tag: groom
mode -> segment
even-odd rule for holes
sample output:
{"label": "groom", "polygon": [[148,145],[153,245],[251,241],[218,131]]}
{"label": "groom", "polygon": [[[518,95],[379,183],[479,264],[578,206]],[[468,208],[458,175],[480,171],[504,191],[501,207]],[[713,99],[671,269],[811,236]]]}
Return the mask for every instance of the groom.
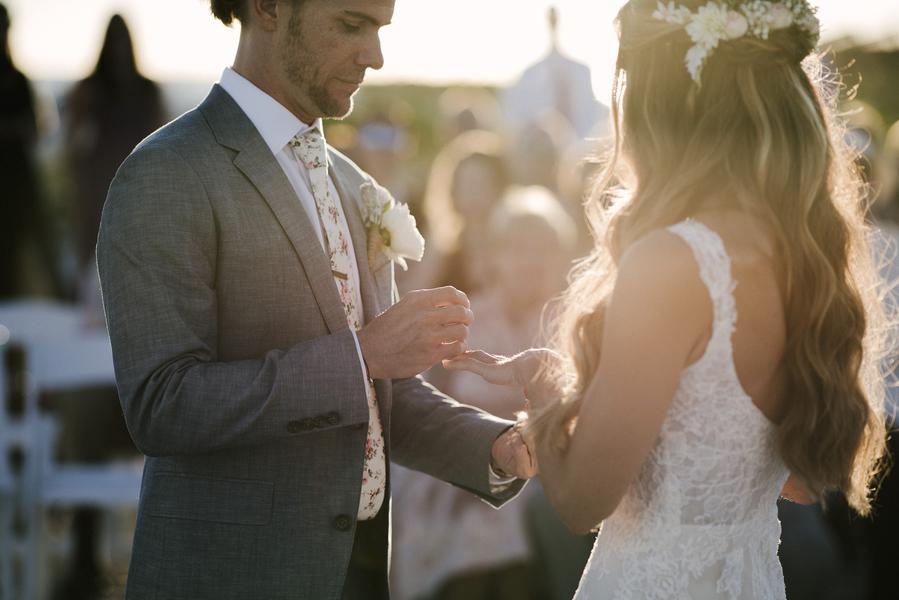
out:
{"label": "groom", "polygon": [[396,303],[392,261],[377,247],[370,255],[359,190],[370,185],[368,176],[324,143],[320,118],[345,116],[367,69],[383,65],[378,31],[392,19],[394,0],[212,0],[213,14],[226,23],[241,20],[240,44],[235,62],[201,105],[145,140],[123,164],[108,194],[98,244],[98,261],[120,395],[129,431],[147,457],[128,581],[127,598],[171,600],[386,598],[390,459],[468,489],[498,507],[516,494],[531,471],[525,446],[508,423],[448,399],[423,382],[416,374],[462,351],[472,317],[466,296],[453,288],[412,292]]}

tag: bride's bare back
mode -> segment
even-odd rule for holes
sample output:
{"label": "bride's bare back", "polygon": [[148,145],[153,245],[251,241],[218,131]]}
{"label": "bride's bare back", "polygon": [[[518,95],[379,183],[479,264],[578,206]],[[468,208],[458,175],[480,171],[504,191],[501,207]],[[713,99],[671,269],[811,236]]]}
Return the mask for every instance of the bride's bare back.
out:
{"label": "bride's bare back", "polygon": [[[785,373],[782,362],[786,338],[782,274],[773,235],[763,222],[744,213],[733,211],[710,211],[696,215],[695,219],[705,224],[720,236],[731,259],[731,273],[736,285],[734,291],[737,319],[732,338],[735,368],[742,387],[762,413],[773,422],[779,422],[786,408],[784,395]],[[698,360],[708,341],[707,335],[698,346],[690,362]],[[711,318],[711,303],[708,301],[705,311]]]}

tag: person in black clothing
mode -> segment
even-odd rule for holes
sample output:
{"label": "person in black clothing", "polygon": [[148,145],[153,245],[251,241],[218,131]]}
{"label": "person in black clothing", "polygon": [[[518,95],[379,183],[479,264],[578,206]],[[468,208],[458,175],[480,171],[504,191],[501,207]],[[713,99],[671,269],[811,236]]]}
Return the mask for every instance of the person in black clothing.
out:
{"label": "person in black clothing", "polygon": [[10,20],[7,9],[0,3],[0,300],[21,296],[23,288],[22,246],[37,229],[39,208],[34,150],[37,135],[37,125],[34,99],[29,81],[15,66],[12,59],[8,39]]}
{"label": "person in black clothing", "polygon": [[66,142],[70,174],[75,186],[75,215],[77,231],[76,240],[80,270],[88,268],[93,257],[102,209],[110,183],[122,161],[140,141],[164,123],[164,110],[158,85],[141,74],[138,69],[131,37],[127,24],[120,15],[114,15],[110,20],[97,64],[92,74],[78,83],[68,97],[66,102],[67,120]]}
{"label": "person in black clothing", "polygon": [[[85,309],[86,326],[103,327],[94,257],[101,215],[109,186],[120,165],[141,140],[163,124],[165,113],[158,85],[140,73],[128,27],[121,15],[114,15],[110,20],[95,69],[89,76],[76,84],[65,101],[65,140],[68,169],[73,186],[74,239],[79,271],[79,298]],[[53,399],[63,425],[60,445],[64,459],[83,463],[102,462],[117,454],[129,455],[136,452],[127,433],[115,388],[107,386]],[[54,597],[68,600],[89,599],[101,596],[120,574],[103,572],[97,556],[100,513],[93,508],[81,508],[73,516],[74,551],[68,574],[57,586]]]}

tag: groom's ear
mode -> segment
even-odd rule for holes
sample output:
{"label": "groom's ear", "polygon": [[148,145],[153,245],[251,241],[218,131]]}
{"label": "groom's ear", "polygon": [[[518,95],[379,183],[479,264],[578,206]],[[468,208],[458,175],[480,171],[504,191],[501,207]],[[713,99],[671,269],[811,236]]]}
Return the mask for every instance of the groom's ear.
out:
{"label": "groom's ear", "polygon": [[252,14],[251,19],[255,21],[264,31],[271,32],[277,30],[277,25],[279,13],[278,8],[279,3],[278,0],[248,0],[249,4],[249,12]]}

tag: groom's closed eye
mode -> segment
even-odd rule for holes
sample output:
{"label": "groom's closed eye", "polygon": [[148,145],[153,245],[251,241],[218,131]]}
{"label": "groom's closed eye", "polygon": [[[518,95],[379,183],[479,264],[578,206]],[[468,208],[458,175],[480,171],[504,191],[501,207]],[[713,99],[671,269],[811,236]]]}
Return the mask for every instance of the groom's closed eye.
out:
{"label": "groom's closed eye", "polygon": [[346,33],[356,33],[360,31],[362,27],[362,22],[351,22],[344,19],[341,23]]}
{"label": "groom's closed eye", "polygon": [[343,26],[349,31],[359,31],[365,26],[369,26],[375,29],[379,29],[390,24],[391,20],[380,20],[371,15],[364,12],[349,10],[345,10],[340,13],[340,18]]}

